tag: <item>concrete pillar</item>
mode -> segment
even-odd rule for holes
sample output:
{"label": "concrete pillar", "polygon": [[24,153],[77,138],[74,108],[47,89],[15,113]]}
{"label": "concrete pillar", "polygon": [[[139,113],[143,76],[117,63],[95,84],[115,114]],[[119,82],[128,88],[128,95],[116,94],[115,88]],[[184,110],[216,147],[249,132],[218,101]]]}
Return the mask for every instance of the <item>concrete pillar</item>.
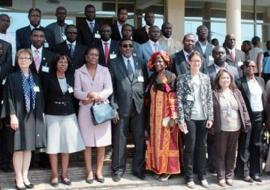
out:
{"label": "concrete pillar", "polygon": [[241,0],[226,0],[226,12],[227,30],[227,34],[234,34],[236,37],[236,47],[239,48],[241,47]]}
{"label": "concrete pillar", "polygon": [[203,13],[202,18],[203,16],[203,25],[204,25],[208,28],[209,32],[208,39],[210,42],[211,38],[211,22],[210,24],[211,16],[211,3],[209,2],[205,2],[204,4]]}
{"label": "concrete pillar", "polygon": [[182,41],[182,39],[184,35],[184,25],[185,7],[185,0],[165,0],[165,12],[164,17],[165,15],[165,20],[169,21],[173,26],[173,32],[172,37],[175,39]]}

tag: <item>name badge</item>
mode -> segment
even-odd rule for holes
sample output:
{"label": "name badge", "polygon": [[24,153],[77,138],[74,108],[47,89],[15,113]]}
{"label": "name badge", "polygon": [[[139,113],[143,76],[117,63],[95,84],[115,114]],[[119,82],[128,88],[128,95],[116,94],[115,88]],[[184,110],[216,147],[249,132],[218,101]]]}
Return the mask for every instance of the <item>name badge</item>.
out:
{"label": "name badge", "polygon": [[144,82],[144,77],[142,76],[138,76],[138,82]]}
{"label": "name badge", "polygon": [[49,71],[49,67],[47,66],[42,66],[42,72],[44,72],[48,73]]}
{"label": "name badge", "polygon": [[65,41],[67,38],[65,34],[63,32],[62,34],[62,39]]}
{"label": "name badge", "polygon": [[73,93],[73,88],[71,87],[69,87],[68,90],[69,93]]}
{"label": "name badge", "polygon": [[243,62],[241,61],[238,62],[238,67],[241,67],[243,64]]}
{"label": "name badge", "polygon": [[49,46],[48,42],[44,42],[44,46],[45,48],[49,48]]}
{"label": "name badge", "polygon": [[115,53],[111,53],[113,54],[110,54],[110,59],[112,59],[116,58],[116,54]]}
{"label": "name badge", "polygon": [[99,33],[95,33],[95,36],[94,37],[98,39],[102,38],[101,37]]}
{"label": "name badge", "polygon": [[2,80],[2,85],[5,85],[6,82],[6,78]]}
{"label": "name badge", "polygon": [[187,100],[190,101],[194,101],[194,97],[191,95],[187,95]]}
{"label": "name badge", "polygon": [[34,86],[34,88],[33,88],[35,92],[40,92],[39,86]]}

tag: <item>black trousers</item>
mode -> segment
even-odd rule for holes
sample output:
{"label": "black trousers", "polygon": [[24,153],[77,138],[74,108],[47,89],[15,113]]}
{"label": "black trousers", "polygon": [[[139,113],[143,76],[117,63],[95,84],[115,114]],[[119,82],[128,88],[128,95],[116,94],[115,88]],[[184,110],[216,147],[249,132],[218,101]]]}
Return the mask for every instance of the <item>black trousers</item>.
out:
{"label": "black trousers", "polygon": [[135,146],[135,151],[132,163],[132,170],[133,174],[139,175],[144,174],[145,162],[145,144],[144,131],[145,129],[144,114],[143,110],[139,115],[136,112],[134,108],[129,117],[121,117],[117,125],[112,127],[112,145],[113,149],[112,160],[112,167],[113,173],[118,173],[122,174],[125,172],[126,168],[127,148],[126,150],[127,139],[127,135],[130,128],[130,132],[131,131],[133,139]]}
{"label": "black trousers", "polygon": [[195,165],[198,175],[199,180],[201,180],[205,179],[206,175],[206,144],[207,134],[206,121],[204,120],[189,120],[191,121],[186,121],[188,130],[188,133],[184,135],[184,167],[185,177],[187,181],[192,181],[193,179],[193,171]]}
{"label": "black trousers", "polygon": [[253,176],[260,176],[262,173],[262,159],[263,161],[262,154],[262,144],[263,132],[264,130],[262,125],[263,121],[263,116],[262,112],[253,112],[251,118],[252,127],[251,131],[250,144],[249,148],[250,152],[250,175]]}

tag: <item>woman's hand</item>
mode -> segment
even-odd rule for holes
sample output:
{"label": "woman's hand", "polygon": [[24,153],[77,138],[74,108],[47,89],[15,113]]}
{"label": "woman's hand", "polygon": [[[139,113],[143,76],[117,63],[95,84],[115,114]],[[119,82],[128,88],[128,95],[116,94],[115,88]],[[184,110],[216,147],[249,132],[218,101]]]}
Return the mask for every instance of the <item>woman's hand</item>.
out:
{"label": "woman's hand", "polygon": [[10,115],[10,126],[13,130],[17,130],[15,129],[19,128],[19,122],[17,116],[15,114],[11,114],[13,115]]}
{"label": "woman's hand", "polygon": [[93,99],[89,99],[89,98],[86,100],[81,100],[81,101],[83,105],[87,105],[93,102]]}
{"label": "woman's hand", "polygon": [[102,101],[102,98],[97,94],[99,93],[93,92],[89,93],[88,92],[87,98],[92,99],[90,100],[98,102]]}
{"label": "woman's hand", "polygon": [[209,120],[207,120],[205,128],[206,127],[208,129],[210,129],[212,127],[213,123],[213,121]]}
{"label": "woman's hand", "polygon": [[186,123],[185,122],[183,123],[179,123],[178,126],[181,131],[185,134],[189,133],[188,132]]}

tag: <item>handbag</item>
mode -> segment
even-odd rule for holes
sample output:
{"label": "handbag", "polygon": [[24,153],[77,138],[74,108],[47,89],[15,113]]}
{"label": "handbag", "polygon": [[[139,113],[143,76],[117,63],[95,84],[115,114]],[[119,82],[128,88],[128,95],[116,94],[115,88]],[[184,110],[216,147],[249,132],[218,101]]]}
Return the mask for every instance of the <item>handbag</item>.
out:
{"label": "handbag", "polygon": [[102,124],[103,123],[112,119],[116,116],[116,110],[112,108],[112,106],[107,102],[102,102],[98,103],[94,102],[92,106],[90,107],[90,111],[91,115],[94,125]]}

